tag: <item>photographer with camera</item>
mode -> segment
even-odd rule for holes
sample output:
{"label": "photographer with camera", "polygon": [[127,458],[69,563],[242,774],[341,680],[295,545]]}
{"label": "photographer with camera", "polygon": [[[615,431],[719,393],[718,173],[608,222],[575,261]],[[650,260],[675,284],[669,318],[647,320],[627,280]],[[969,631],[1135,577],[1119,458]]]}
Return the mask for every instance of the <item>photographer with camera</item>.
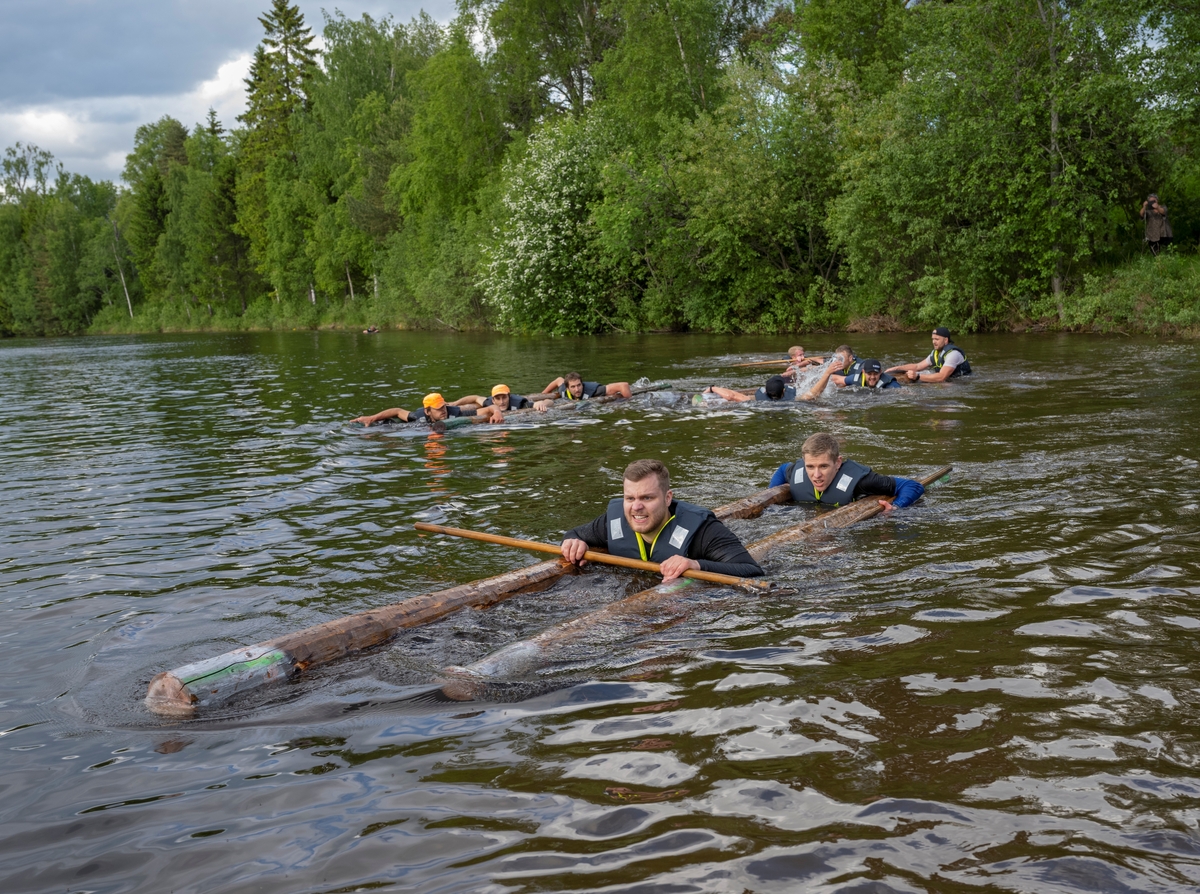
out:
{"label": "photographer with camera", "polygon": [[1159,202],[1157,194],[1151,193],[1142,205],[1139,216],[1145,221],[1145,231],[1144,240],[1147,244],[1152,254],[1157,255],[1162,247],[1166,246],[1172,239],[1173,233],[1167,217],[1167,208]]}

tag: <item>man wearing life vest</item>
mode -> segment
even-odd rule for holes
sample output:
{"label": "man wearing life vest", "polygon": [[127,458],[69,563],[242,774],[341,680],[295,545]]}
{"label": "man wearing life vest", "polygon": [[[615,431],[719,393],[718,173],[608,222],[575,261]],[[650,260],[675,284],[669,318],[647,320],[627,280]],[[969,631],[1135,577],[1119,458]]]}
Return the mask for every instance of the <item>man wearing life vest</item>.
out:
{"label": "man wearing life vest", "polygon": [[761,576],[763,571],[738,538],[708,509],[674,499],[667,468],[658,460],[639,460],[630,464],[624,472],[623,497],[610,501],[606,512],[589,523],[567,532],[561,545],[562,556],[572,563],[582,566],[587,549],[604,548],[613,555],[660,563],[664,581],[674,580],[688,570],[699,570],[742,577]]}
{"label": "man wearing life vest", "polygon": [[771,377],[751,395],[719,386],[709,386],[704,393],[713,395],[724,400],[737,402],[756,401],[762,402],[791,401],[796,400],[796,392],[794,387],[787,385],[783,377],[777,375]]}
{"label": "man wearing life vest", "polygon": [[542,394],[554,396],[549,399],[580,400],[604,396],[613,396],[628,399],[632,397],[631,386],[626,382],[602,384],[596,382],[584,381],[578,372],[568,372],[565,377],[557,377],[543,389]]}
{"label": "man wearing life vest", "polygon": [[831,363],[823,372],[821,376],[807,392],[798,399],[803,400],[813,400],[823,394],[829,382],[838,387],[852,387],[856,389],[880,390],[900,387],[900,383],[893,377],[883,372],[881,363],[878,359],[854,360],[854,372],[850,374],[840,374],[843,367],[836,354]]}
{"label": "man wearing life vest", "polygon": [[391,408],[372,415],[356,417],[352,422],[359,422],[366,426],[393,419],[402,423],[419,422],[430,424],[445,423],[465,417],[464,422],[475,423],[496,423],[503,422],[503,413],[496,407],[476,408],[472,406],[462,408],[448,404],[440,393],[427,394],[423,399],[421,410],[411,411],[401,408]]}
{"label": "man wearing life vest", "polygon": [[817,433],[808,438],[802,446],[802,457],[797,461],[780,465],[771,480],[770,486],[789,484],[794,502],[843,506],[863,497],[875,496],[885,512],[914,504],[924,493],[923,485],[911,479],[882,475],[859,463],[842,458],[838,441],[827,433]]}
{"label": "man wearing life vest", "polygon": [[945,327],[938,327],[932,331],[932,352],[921,362],[900,365],[887,369],[886,373],[905,372],[909,381],[919,383],[936,383],[963,376],[971,376],[971,366],[960,349],[952,343],[950,330]]}

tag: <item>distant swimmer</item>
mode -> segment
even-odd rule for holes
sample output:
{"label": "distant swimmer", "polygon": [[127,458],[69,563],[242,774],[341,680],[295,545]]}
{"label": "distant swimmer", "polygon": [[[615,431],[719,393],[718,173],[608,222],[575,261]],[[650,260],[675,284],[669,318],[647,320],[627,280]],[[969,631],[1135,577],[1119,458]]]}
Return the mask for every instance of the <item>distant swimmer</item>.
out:
{"label": "distant swimmer", "polygon": [[424,396],[421,410],[411,411],[400,408],[391,408],[372,415],[358,417],[350,421],[362,423],[366,427],[392,418],[404,423],[414,422],[443,423],[448,420],[466,417],[462,421],[472,423],[498,423],[503,421],[503,412],[497,407],[486,407],[479,409],[472,407],[460,407],[448,405],[440,393],[431,393]]}
{"label": "distant swimmer", "polygon": [[552,406],[552,400],[539,400],[535,402],[522,395],[512,395],[509,386],[502,384],[497,384],[492,388],[490,397],[485,398],[479,395],[468,395],[451,402],[450,406],[459,407],[467,407],[474,406],[478,408],[496,406],[501,412],[508,412],[514,410],[535,409],[543,413]]}
{"label": "distant swimmer", "polygon": [[806,356],[804,346],[793,346],[788,349],[789,364],[783,375],[784,381],[794,382],[805,368],[812,366],[818,366],[826,362],[824,357],[812,357]]}
{"label": "distant swimmer", "polygon": [[854,362],[857,370],[853,375],[843,375],[838,372],[841,368],[836,355],[832,363],[824,370],[820,378],[800,399],[808,401],[816,399],[824,392],[829,381],[838,387],[851,387],[857,390],[861,389],[878,390],[901,387],[899,382],[892,376],[883,372],[881,362],[875,358]]}
{"label": "distant swimmer", "polygon": [[864,497],[876,497],[885,512],[911,505],[921,498],[925,489],[919,482],[905,478],[882,475],[853,460],[847,460],[840,455],[840,444],[831,434],[820,432],[809,437],[802,445],[800,459],[780,466],[771,479],[770,486],[789,484],[794,502],[842,506]]}
{"label": "distant swimmer", "polygon": [[377,326],[372,325],[363,330],[363,334],[374,334],[380,332]]}
{"label": "distant swimmer", "polygon": [[574,564],[583,564],[587,549],[605,548],[610,554],[660,563],[664,581],[674,580],[688,570],[698,570],[742,577],[761,576],[763,571],[741,542],[709,509],[674,499],[667,468],[659,460],[637,460],[626,468],[623,478],[623,497],[611,500],[605,512],[589,523],[575,528],[565,534],[561,547],[562,556]]}
{"label": "distant swimmer", "polygon": [[712,394],[724,400],[739,402],[754,401],[774,402],[779,401],[794,401],[796,397],[796,391],[794,387],[786,385],[783,377],[778,375],[771,377],[750,396],[739,391],[718,386],[711,386],[705,390],[705,394]]}
{"label": "distant swimmer", "polygon": [[[905,372],[909,381],[920,383],[936,383],[963,376],[969,376],[972,372],[970,364],[960,349],[952,343],[950,330],[945,327],[938,327],[932,331],[932,352],[921,362],[900,365],[887,369],[888,373]],[[926,369],[930,372],[922,374]]]}
{"label": "distant swimmer", "polygon": [[583,380],[578,372],[570,372],[564,377],[558,377],[546,386],[542,393],[548,395],[555,395],[555,399],[579,400],[604,396],[615,396],[627,399],[633,397],[630,385],[626,382],[603,384]]}

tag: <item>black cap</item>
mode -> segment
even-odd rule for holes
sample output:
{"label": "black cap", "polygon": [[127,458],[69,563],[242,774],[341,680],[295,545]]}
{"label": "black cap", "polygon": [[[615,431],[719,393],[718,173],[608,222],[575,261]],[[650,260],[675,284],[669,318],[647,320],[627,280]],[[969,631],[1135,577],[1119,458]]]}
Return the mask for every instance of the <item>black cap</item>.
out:
{"label": "black cap", "polygon": [[784,395],[785,385],[784,379],[780,376],[772,376],[766,382],[764,388],[767,397],[773,400],[778,400]]}
{"label": "black cap", "polygon": [[933,330],[933,334],[949,339],[951,336],[950,330],[946,327],[940,326]]}
{"label": "black cap", "polygon": [[864,361],[863,360],[861,368],[864,373],[882,373],[882,365],[880,361],[876,359],[868,359]]}

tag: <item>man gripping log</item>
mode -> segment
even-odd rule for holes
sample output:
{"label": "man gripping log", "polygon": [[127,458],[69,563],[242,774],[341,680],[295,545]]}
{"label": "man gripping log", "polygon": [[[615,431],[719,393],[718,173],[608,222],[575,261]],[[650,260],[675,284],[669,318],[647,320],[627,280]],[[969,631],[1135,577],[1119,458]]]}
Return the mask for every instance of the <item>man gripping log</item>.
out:
{"label": "man gripping log", "polygon": [[674,499],[667,468],[658,460],[639,460],[630,464],[624,472],[623,497],[610,501],[607,511],[589,523],[568,531],[561,545],[562,556],[572,563],[582,566],[586,550],[604,547],[610,554],[660,563],[664,582],[673,580],[688,570],[699,570],[741,577],[761,576],[763,571],[741,542],[710,510]]}

